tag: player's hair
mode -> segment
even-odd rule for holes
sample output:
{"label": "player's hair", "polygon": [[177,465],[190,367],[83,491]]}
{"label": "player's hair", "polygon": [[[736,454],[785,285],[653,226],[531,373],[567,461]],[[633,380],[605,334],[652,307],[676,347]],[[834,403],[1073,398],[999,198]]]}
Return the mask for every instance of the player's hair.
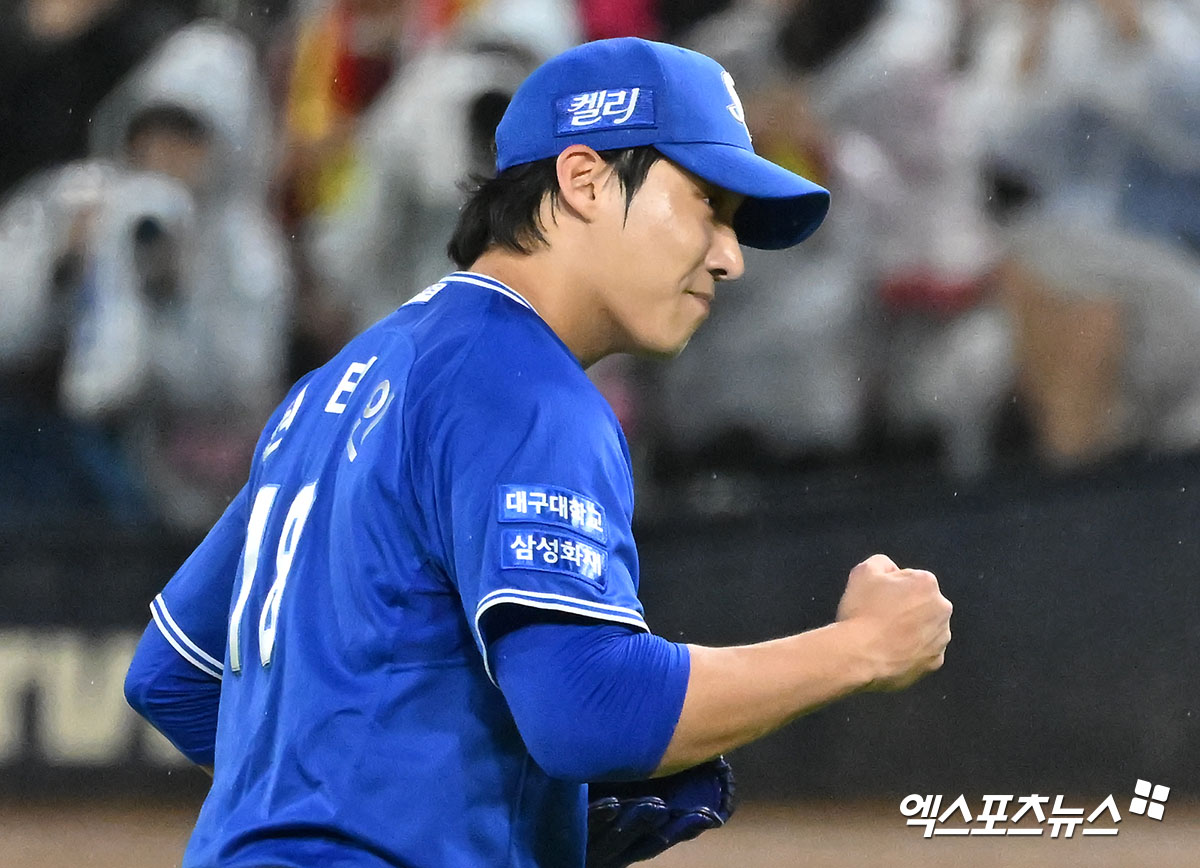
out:
{"label": "player's hair", "polygon": [[[530,254],[534,246],[546,242],[539,215],[543,199],[549,194],[552,208],[557,202],[559,192],[555,157],[512,167],[491,178],[474,177],[468,189],[468,198],[460,212],[457,226],[447,246],[448,256],[460,268],[466,268],[490,247],[500,246],[517,253]],[[600,155],[614,170],[615,175],[625,194],[627,211],[635,194],[644,182],[650,168],[662,156],[652,146],[600,151]]]}

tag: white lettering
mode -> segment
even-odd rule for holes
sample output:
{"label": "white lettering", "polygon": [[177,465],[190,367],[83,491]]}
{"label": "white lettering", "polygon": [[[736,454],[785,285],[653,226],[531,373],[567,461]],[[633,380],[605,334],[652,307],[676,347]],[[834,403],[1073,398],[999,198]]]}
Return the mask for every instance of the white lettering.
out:
{"label": "white lettering", "polygon": [[727,71],[722,71],[722,80],[732,100],[732,101],[726,108],[735,119],[740,123],[745,125],[745,115],[743,105],[740,98],[735,89],[733,78]]}
{"label": "white lettering", "polygon": [[262,459],[266,458],[279,447],[283,435],[293,422],[307,391],[307,384],[288,407],[272,435],[271,440],[264,449]]}
{"label": "white lettering", "polygon": [[[358,450],[366,438],[382,419],[382,413],[386,411],[392,400],[389,380],[384,379],[372,394],[362,415],[355,423],[346,444],[346,449],[349,460],[353,462],[357,458]],[[358,429],[364,420],[370,420],[362,434],[358,437]],[[357,447],[355,443],[357,435]]]}
{"label": "white lettering", "polygon": [[351,363],[325,407],[325,411],[329,413],[340,414],[346,409],[345,399],[352,395],[363,377],[378,358],[373,355],[367,363],[357,362]]}

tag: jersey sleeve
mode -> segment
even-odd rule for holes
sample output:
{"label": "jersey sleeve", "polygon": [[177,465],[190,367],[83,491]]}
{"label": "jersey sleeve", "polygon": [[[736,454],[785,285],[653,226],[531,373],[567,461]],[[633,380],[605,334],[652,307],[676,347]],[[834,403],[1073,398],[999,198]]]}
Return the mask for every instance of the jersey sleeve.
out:
{"label": "jersey sleeve", "polygon": [[510,607],[557,612],[647,630],[638,596],[638,560],[631,529],[633,494],[628,452],[614,416],[579,371],[578,381],[547,388],[521,384],[517,372],[509,371],[485,378],[453,404],[447,402],[432,439],[434,507],[447,570],[461,597],[464,611],[486,665],[489,629]]}
{"label": "jersey sleeve", "polygon": [[186,660],[198,669],[217,679],[221,679],[227,638],[229,608],[235,578],[238,572],[246,536],[248,486],[237,495],[205,538],[151,603],[152,620],[173,648]]}

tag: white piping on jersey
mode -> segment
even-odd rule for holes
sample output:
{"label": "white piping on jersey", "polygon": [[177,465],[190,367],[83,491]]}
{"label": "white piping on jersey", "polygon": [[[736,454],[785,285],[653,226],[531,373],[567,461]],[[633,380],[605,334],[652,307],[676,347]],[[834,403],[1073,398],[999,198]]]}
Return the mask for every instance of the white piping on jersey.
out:
{"label": "white piping on jersey", "polygon": [[477,607],[474,626],[476,636],[483,653],[483,661],[488,678],[498,687],[490,668],[488,653],[480,631],[480,621],[485,612],[496,605],[512,603],[532,608],[576,614],[599,620],[625,624],[649,632],[643,617],[634,609],[584,600],[555,594],[506,588],[491,592],[482,599]]}
{"label": "white piping on jersey", "polygon": [[473,272],[456,272],[447,276],[444,280],[462,282],[494,290],[520,304],[537,314],[537,312],[533,305],[517,292],[501,282],[487,275],[478,274]]}
{"label": "white piping on jersey", "polygon": [[481,607],[493,597],[502,594],[520,594],[535,598],[577,603],[607,611],[629,615],[638,618],[640,622],[642,618],[636,609],[609,604],[584,600],[552,593],[528,591],[512,588],[505,588],[488,593],[480,602]]}
{"label": "white piping on jersey", "polygon": [[222,679],[223,664],[205,652],[188,637],[179,627],[170,614],[160,593],[152,602],[150,607],[153,619],[161,632],[174,649],[185,659],[197,668],[218,680]]}

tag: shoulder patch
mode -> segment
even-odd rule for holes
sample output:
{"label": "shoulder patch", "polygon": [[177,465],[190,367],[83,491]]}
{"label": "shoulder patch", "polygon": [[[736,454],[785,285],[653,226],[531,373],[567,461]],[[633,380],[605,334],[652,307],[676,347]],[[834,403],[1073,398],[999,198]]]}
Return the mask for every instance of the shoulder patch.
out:
{"label": "shoulder patch", "polygon": [[543,524],[567,528],[601,543],[607,543],[605,510],[597,501],[566,488],[549,485],[517,484],[503,484],[498,488],[499,522],[523,522]]}
{"label": "shoulder patch", "polygon": [[501,569],[526,569],[570,575],[604,589],[608,553],[604,549],[565,534],[539,530],[504,530],[501,536]]}

